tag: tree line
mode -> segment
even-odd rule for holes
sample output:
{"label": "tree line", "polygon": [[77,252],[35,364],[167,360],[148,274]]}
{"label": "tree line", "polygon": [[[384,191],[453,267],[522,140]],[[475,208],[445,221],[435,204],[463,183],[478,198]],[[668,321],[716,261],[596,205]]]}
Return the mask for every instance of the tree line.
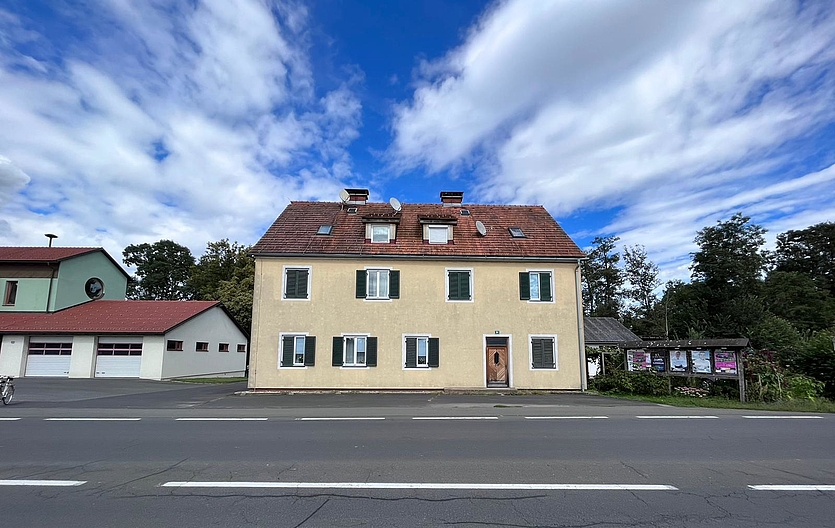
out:
{"label": "tree line", "polygon": [[224,239],[216,242],[209,242],[204,255],[196,260],[188,248],[170,240],[161,240],[153,243],[131,244],[123,250],[123,264],[136,268],[136,272],[129,282],[127,295],[129,299],[164,300],[217,300],[222,302],[241,326],[249,332],[251,327],[255,264],[249,253],[251,247]]}
{"label": "tree line", "polygon": [[832,342],[835,323],[835,222],[826,222],[778,234],[774,251],[764,250],[766,230],[738,212],[729,219],[699,230],[694,240],[699,249],[691,254],[690,282],[671,281],[661,286],[658,267],[648,257],[644,246],[624,247],[622,255],[617,249],[618,237],[595,237],[583,266],[583,298],[586,315],[615,317],[641,337],[653,339],[693,339],[739,337],[749,337],[752,349],[774,353],[774,368],[805,374],[825,383],[828,395],[835,395],[835,353]]}

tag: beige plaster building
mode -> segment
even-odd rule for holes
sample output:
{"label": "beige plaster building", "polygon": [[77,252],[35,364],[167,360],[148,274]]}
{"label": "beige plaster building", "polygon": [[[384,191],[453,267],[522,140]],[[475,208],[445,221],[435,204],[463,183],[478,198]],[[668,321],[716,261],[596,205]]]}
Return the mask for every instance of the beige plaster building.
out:
{"label": "beige plaster building", "polygon": [[579,261],[584,255],[542,206],[464,205],[461,193],[441,193],[442,204],[368,204],[366,189],[347,189],[342,203],[292,202],[253,248],[256,265],[249,385],[253,389],[428,389],[506,387],[524,389],[583,389],[585,381]]}

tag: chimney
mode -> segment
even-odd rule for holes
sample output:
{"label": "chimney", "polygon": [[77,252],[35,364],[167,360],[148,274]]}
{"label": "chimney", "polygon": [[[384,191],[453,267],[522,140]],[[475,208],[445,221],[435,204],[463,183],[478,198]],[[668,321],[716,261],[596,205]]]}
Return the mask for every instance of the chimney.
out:
{"label": "chimney", "polygon": [[344,190],[348,193],[348,199],[347,203],[354,205],[363,205],[367,202],[369,195],[369,189],[356,189],[348,188]]}
{"label": "chimney", "polygon": [[440,198],[443,205],[453,207],[462,204],[463,200],[463,192],[451,192],[448,191],[440,193]]}

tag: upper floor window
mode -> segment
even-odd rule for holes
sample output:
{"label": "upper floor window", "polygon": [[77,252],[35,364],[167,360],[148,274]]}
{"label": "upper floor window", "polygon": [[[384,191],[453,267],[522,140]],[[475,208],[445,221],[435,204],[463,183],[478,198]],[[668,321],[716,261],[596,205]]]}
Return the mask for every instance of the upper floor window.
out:
{"label": "upper floor window", "polygon": [[449,230],[448,226],[428,226],[428,240],[430,244],[447,244],[449,240]]}
{"label": "upper floor window", "polygon": [[182,351],[183,349],[183,341],[181,340],[167,340],[167,345],[166,349],[169,351]]}
{"label": "upper floor window", "polygon": [[520,294],[520,299],[523,300],[549,302],[553,301],[553,294],[552,275],[551,271],[529,271],[527,272],[520,272],[519,276]]}
{"label": "upper floor window", "polygon": [[227,343],[219,343],[218,347],[218,351],[221,352],[229,352],[229,344]]}
{"label": "upper floor window", "polygon": [[285,268],[284,287],[284,299],[309,299],[310,272],[310,268]]}
{"label": "upper floor window", "polygon": [[209,348],[209,343],[207,342],[196,342],[196,351],[201,352],[208,352]]}
{"label": "upper floor window", "polygon": [[389,224],[373,224],[370,226],[371,234],[371,243],[389,243],[391,239],[391,228]]}
{"label": "upper floor window", "polygon": [[294,367],[313,366],[315,363],[315,358],[316,338],[313,336],[285,334],[281,339],[280,367]]}
{"label": "upper floor window", "polygon": [[246,344],[237,344],[237,352],[240,353],[246,353]]}
{"label": "upper floor window", "polygon": [[18,285],[18,281],[7,281],[6,283],[4,295],[3,300],[3,305],[8,306],[12,306],[15,304]]}
{"label": "upper floor window", "polygon": [[356,297],[370,299],[395,299],[399,298],[400,283],[400,274],[399,270],[380,269],[368,269],[366,270],[357,270],[356,275]]}
{"label": "upper floor window", "polygon": [[447,301],[472,301],[472,270],[447,270]]}

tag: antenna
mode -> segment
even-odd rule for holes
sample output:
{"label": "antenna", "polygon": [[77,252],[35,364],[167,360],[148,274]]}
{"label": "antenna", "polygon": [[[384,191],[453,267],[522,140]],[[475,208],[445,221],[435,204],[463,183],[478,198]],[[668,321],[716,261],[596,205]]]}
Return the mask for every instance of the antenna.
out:
{"label": "antenna", "polygon": [[486,236],[487,232],[485,225],[480,221],[476,221],[476,228],[478,232],[481,236]]}
{"label": "antenna", "polygon": [[45,236],[49,239],[48,243],[48,247],[52,247],[53,241],[56,238],[58,238],[58,236],[54,234],[50,233],[47,233],[43,236]]}
{"label": "antenna", "polygon": [[392,197],[389,201],[389,203],[394,210],[396,212],[400,212],[402,207],[402,205],[400,201],[396,198]]}
{"label": "antenna", "polygon": [[350,198],[350,194],[345,189],[341,189],[339,193],[339,197],[340,199],[343,204],[348,202]]}

